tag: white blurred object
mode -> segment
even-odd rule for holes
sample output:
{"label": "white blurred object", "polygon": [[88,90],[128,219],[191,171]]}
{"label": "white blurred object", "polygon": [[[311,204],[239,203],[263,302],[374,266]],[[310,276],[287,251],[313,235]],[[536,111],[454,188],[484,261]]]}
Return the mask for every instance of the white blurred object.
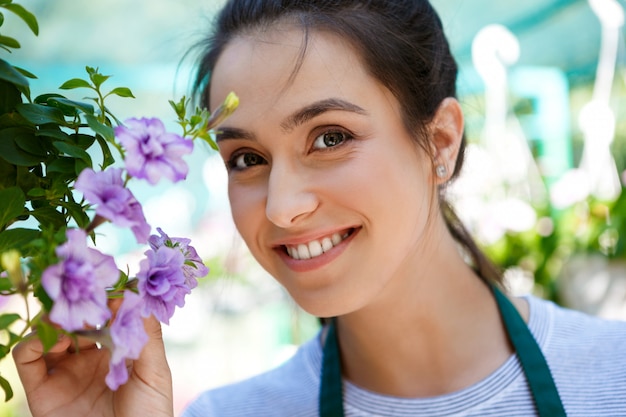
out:
{"label": "white blurred object", "polygon": [[531,202],[545,198],[546,192],[540,173],[520,124],[516,117],[509,114],[507,102],[508,85],[507,68],[518,60],[520,53],[519,41],[506,27],[499,25],[488,25],[479,31],[472,44],[472,57],[475,68],[482,78],[485,85],[485,120],[482,138],[492,170],[491,174],[505,189],[506,196],[522,199]]}
{"label": "white blurred object", "polygon": [[624,23],[624,11],[621,5],[615,0],[588,0],[590,7],[600,20],[602,28],[600,52],[592,99],[582,109],[579,116],[579,125],[583,133],[585,141],[580,167],[588,176],[591,193],[598,198],[611,200],[617,197],[621,191],[620,178],[610,148],[615,132],[615,117],[609,103],[614,76],[621,28]]}

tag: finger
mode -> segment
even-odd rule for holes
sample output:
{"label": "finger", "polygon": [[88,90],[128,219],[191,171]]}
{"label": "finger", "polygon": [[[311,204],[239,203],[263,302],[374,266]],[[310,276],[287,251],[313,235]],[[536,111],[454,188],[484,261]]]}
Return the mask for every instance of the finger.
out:
{"label": "finger", "polygon": [[144,327],[149,338],[141,353],[140,357],[133,365],[133,372],[156,389],[171,398],[171,373],[166,358],[160,322],[152,316],[144,321]]}
{"label": "finger", "polygon": [[[18,373],[26,392],[35,389],[48,378],[48,369],[46,361],[44,357],[44,347],[34,332],[12,350],[12,353]],[[66,352],[71,343],[69,337],[61,335],[56,343],[48,352],[52,354]]]}

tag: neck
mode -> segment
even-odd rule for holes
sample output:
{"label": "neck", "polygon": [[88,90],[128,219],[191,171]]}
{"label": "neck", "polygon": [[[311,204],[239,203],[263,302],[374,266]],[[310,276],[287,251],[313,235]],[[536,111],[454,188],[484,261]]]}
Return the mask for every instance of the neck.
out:
{"label": "neck", "polygon": [[347,379],[361,387],[382,394],[405,397],[435,396],[456,391],[482,380],[504,363],[513,352],[504,329],[491,289],[457,256],[442,263],[434,259],[429,270],[393,281],[374,303],[360,310],[338,318],[337,328],[342,360],[342,372]]}

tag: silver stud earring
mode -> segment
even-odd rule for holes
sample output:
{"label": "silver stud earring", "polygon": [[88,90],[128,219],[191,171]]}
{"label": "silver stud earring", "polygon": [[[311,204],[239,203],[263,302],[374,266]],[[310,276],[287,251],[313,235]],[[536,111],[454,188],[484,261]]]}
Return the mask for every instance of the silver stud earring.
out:
{"label": "silver stud earring", "polygon": [[436,175],[440,178],[446,178],[447,176],[447,170],[445,166],[446,165],[441,164],[436,166]]}

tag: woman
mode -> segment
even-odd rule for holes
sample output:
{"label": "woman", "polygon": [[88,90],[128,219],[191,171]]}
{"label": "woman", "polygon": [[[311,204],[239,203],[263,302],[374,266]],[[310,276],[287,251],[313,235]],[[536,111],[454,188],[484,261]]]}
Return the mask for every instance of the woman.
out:
{"label": "woman", "polygon": [[[510,299],[501,293],[500,276],[476,247],[444,200],[445,185],[458,174],[464,157],[463,116],[455,97],[456,67],[436,12],[426,0],[231,0],[224,7],[199,68],[198,87],[207,108],[222,101],[230,90],[239,94],[241,105],[220,129],[217,140],[229,174],[229,197],[236,226],[258,262],[277,279],[306,311],[327,319],[325,328],[284,365],[260,376],[202,394],[187,409],[184,416],[441,416],[626,415],[626,324],[589,317],[532,297]],[[147,321],[153,337],[132,370],[130,382],[112,394],[90,372],[84,375],[76,362],[104,354],[86,347],[80,355],[66,356],[70,341],[60,341],[45,359],[36,341],[15,349],[15,357],[34,416],[75,415],[171,415],[171,383],[157,324]],[[85,388],[77,390],[76,377]]]}

